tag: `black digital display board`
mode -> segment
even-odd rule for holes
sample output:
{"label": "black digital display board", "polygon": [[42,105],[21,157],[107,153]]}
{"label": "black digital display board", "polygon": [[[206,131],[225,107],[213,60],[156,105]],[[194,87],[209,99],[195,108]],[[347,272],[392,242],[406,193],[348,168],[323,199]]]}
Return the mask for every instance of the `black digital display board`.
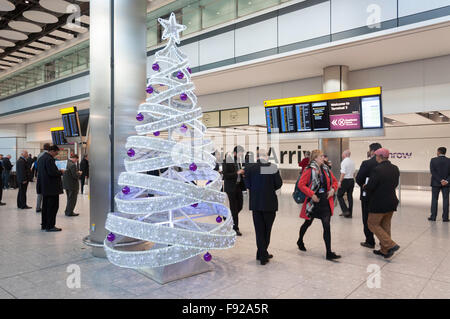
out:
{"label": "black digital display board", "polygon": [[63,110],[62,119],[64,129],[64,133],[66,137],[77,137],[81,136],[80,123],[78,116],[78,111],[77,113],[76,107],[73,107],[68,109],[73,109],[73,112],[65,112],[65,109]]}
{"label": "black digital display board", "polygon": [[312,103],[311,107],[312,111],[312,126],[314,131],[326,131],[330,130],[329,112],[329,108],[327,106],[327,102],[315,102],[317,103]]}
{"label": "black digital display board", "polygon": [[280,111],[279,107],[268,107],[270,108],[266,108],[266,115],[267,127],[268,133],[279,133],[280,131]]}
{"label": "black digital display board", "polygon": [[311,131],[312,127],[311,126],[311,116],[310,105],[311,104],[308,103],[304,104],[299,104],[295,105],[296,117],[296,124],[297,130],[298,132]]}
{"label": "black digital display board", "polygon": [[63,130],[59,130],[55,131],[51,131],[52,139],[53,144],[56,145],[67,145],[68,143],[65,138],[65,135]]}
{"label": "black digital display board", "polygon": [[285,133],[286,132],[296,132],[295,121],[294,105],[289,105],[287,106],[281,106],[280,109],[281,128],[281,132]]}

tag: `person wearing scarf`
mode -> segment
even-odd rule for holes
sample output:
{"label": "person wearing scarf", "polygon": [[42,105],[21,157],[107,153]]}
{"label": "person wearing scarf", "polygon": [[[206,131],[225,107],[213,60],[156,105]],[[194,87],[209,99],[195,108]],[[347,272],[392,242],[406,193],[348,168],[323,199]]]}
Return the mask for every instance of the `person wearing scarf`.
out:
{"label": "person wearing scarf", "polygon": [[300,218],[306,219],[304,223],[301,227],[299,233],[299,237],[297,244],[300,250],[306,251],[303,240],[305,234],[315,218],[321,219],[323,227],[323,236],[326,248],[326,260],[333,260],[342,257],[331,251],[331,238],[330,221],[333,214],[334,206],[334,193],[337,191],[338,183],[328,166],[324,162],[324,155],[322,151],[318,150],[314,150],[311,154],[311,162],[302,175],[298,183],[298,188],[307,196],[303,204],[300,214]]}

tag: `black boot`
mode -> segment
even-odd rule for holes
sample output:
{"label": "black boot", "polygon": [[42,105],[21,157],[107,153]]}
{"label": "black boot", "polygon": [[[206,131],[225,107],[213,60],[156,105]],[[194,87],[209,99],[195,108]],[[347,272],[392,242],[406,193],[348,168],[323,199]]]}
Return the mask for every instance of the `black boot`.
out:
{"label": "black boot", "polygon": [[300,239],[297,243],[299,250],[303,251],[307,251],[302,240],[301,242]]}
{"label": "black boot", "polygon": [[341,256],[339,255],[337,255],[333,252],[327,252],[326,257],[327,260],[332,260],[341,258]]}

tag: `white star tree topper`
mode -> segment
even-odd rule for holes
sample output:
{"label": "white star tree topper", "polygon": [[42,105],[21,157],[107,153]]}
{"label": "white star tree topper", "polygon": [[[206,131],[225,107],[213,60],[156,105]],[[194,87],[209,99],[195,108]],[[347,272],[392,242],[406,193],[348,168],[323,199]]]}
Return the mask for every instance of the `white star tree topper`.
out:
{"label": "white star tree topper", "polygon": [[158,21],[164,28],[162,39],[165,40],[169,38],[172,38],[178,45],[180,42],[180,37],[179,33],[185,30],[186,26],[178,24],[176,20],[175,14],[172,12],[168,20],[163,19],[159,18]]}

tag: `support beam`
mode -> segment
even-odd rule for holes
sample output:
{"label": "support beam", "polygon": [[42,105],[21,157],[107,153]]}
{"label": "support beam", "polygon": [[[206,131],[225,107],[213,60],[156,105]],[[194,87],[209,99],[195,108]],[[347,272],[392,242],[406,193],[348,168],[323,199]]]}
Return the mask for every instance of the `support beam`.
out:
{"label": "support beam", "polygon": [[[126,155],[125,146],[127,137],[135,131],[137,106],[145,99],[146,73],[146,16],[147,0],[142,0],[90,0],[91,23],[90,34],[90,120],[91,140],[89,156],[90,162],[90,191],[90,231],[89,240],[92,245],[102,245],[106,235],[105,223],[108,212],[114,211],[114,196],[119,190],[117,184],[118,174],[124,170],[123,161]],[[96,246],[92,251],[94,256],[106,257],[102,246]]]}

